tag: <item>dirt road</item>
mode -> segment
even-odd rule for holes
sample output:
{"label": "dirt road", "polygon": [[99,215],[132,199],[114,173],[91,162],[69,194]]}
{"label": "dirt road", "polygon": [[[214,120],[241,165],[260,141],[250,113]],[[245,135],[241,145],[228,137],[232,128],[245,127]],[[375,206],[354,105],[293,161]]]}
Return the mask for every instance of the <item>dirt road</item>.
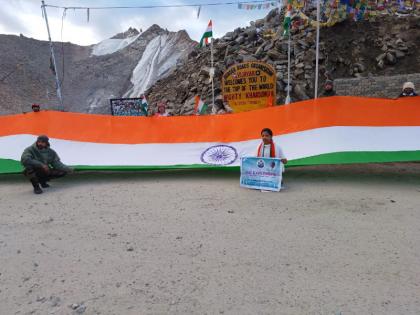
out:
{"label": "dirt road", "polygon": [[39,196],[34,195],[29,184],[19,176],[0,177],[0,314],[279,314],[420,314],[420,164],[317,167],[289,169],[286,175],[287,190],[277,193],[264,193],[240,188],[238,174],[209,171],[123,174],[78,174],[52,183],[52,187]]}

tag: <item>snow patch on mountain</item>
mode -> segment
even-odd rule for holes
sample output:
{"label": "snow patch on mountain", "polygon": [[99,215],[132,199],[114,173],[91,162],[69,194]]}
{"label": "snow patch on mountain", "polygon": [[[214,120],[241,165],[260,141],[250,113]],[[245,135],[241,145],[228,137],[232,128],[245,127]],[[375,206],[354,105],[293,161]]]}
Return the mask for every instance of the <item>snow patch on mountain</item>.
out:
{"label": "snow patch on mountain", "polygon": [[135,41],[140,35],[139,33],[138,35],[132,36],[126,38],[120,39],[113,38],[107,39],[93,46],[92,53],[90,54],[97,56],[111,54],[126,47]]}
{"label": "snow patch on mountain", "polygon": [[181,39],[178,32],[176,35],[164,34],[159,35],[149,42],[140,60],[134,69],[131,79],[133,86],[125,95],[125,97],[138,97],[158,80],[169,74],[183,56],[188,53],[188,46],[180,47],[179,42]]}

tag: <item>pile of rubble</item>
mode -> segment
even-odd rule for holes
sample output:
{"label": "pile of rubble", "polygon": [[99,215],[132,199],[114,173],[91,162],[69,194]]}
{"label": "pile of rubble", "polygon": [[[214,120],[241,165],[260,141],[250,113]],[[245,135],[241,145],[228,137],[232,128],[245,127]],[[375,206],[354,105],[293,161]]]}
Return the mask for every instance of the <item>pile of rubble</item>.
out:
{"label": "pile of rubble", "polygon": [[[321,28],[319,63],[320,92],[322,92],[322,84],[327,79],[420,72],[420,60],[415,56],[420,47],[420,18],[415,16],[381,16],[373,20],[356,22],[344,21],[328,28]],[[283,104],[286,96],[287,86],[288,38],[283,36],[282,22],[284,17],[274,9],[264,18],[251,23],[249,27],[237,29],[214,41],[215,93],[217,97],[221,95],[221,78],[224,71],[233,64],[245,61],[261,60],[273,65],[277,72],[277,104]],[[209,79],[210,63],[210,48],[197,48],[190,53],[187,62],[178,66],[171,75],[159,81],[146,92],[152,113],[158,102],[165,102],[170,113],[174,115],[188,115],[193,113],[195,95],[199,95],[210,105],[212,101],[211,83]],[[292,101],[304,100],[314,96],[316,42],[316,29],[309,25],[301,25],[291,31],[291,69]],[[213,109],[209,106],[209,113]]]}

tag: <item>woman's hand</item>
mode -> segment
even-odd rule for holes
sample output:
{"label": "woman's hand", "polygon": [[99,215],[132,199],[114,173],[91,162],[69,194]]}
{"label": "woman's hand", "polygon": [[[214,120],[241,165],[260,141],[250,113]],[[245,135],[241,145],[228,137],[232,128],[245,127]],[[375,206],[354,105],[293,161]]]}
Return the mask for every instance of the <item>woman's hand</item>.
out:
{"label": "woman's hand", "polygon": [[281,159],[281,161],[283,164],[287,164],[288,162],[288,160],[286,159]]}

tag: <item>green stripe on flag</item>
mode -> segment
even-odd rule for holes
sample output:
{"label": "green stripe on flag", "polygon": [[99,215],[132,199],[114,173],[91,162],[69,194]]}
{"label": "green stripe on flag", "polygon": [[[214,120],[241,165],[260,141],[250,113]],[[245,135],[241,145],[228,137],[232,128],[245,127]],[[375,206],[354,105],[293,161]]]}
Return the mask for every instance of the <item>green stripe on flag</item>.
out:
{"label": "green stripe on flag", "polygon": [[[407,162],[420,161],[420,151],[407,151],[385,152],[367,152],[340,152],[324,154],[300,159],[290,160],[286,167],[313,165],[338,164],[373,163],[400,162]],[[126,171],[155,170],[178,169],[238,169],[238,167],[215,166],[203,164],[191,164],[191,165],[145,166],[90,166],[84,165],[74,166],[75,170],[82,171]],[[19,161],[7,159],[0,159],[0,174],[9,174],[18,173],[23,170]]]}
{"label": "green stripe on flag", "polygon": [[291,22],[291,18],[290,17],[286,17],[284,21],[283,26],[284,29],[283,34],[284,36],[289,34],[290,26]]}
{"label": "green stripe on flag", "polygon": [[207,38],[211,38],[213,36],[212,31],[208,31],[204,33],[200,41],[199,47],[203,47],[204,45],[204,40]]}
{"label": "green stripe on flag", "polygon": [[291,21],[292,1],[290,0],[288,0],[288,4],[286,6],[286,11],[284,17],[283,28],[284,28],[283,32],[283,36],[288,35],[290,30]]}
{"label": "green stripe on flag", "polygon": [[207,110],[208,106],[207,104],[203,104],[203,105],[199,113],[201,114],[205,114]]}
{"label": "green stripe on flag", "polygon": [[383,151],[368,152],[365,151],[361,152],[338,152],[325,154],[299,159],[292,160],[286,165],[289,166],[322,165],[329,164],[346,164],[369,163],[405,162],[420,161],[420,151],[397,151],[391,152]]}

